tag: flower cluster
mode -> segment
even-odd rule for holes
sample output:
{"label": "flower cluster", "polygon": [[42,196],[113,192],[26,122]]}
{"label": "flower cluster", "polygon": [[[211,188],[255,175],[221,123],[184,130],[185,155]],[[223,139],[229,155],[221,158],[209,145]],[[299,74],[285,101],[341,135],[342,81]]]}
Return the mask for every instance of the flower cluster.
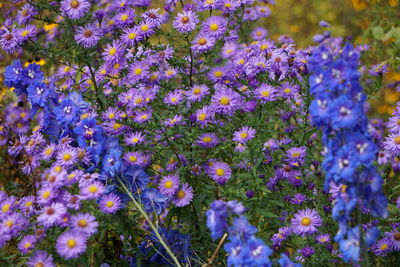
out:
{"label": "flower cluster", "polygon": [[[372,236],[377,231],[376,227],[371,227],[367,232],[367,237],[364,242],[360,234],[359,226],[353,226],[360,221],[361,213],[369,213],[374,216],[386,217],[388,215],[386,198],[382,191],[383,180],[373,163],[376,158],[378,147],[374,142],[368,130],[368,121],[364,111],[365,96],[359,81],[360,74],[357,69],[359,62],[360,51],[354,48],[348,43],[342,49],[335,43],[328,39],[325,43],[314,50],[309,63],[309,69],[313,73],[310,77],[310,91],[314,98],[310,106],[310,111],[313,121],[323,132],[322,140],[325,146],[323,154],[324,158],[323,167],[326,172],[325,187],[330,186],[332,190],[338,190],[334,197],[334,204],[332,215],[339,223],[339,231],[334,240],[339,243],[345,260],[360,261],[360,251],[371,245],[375,241],[368,238],[369,230]],[[355,209],[357,214],[358,222],[353,213]]]}
{"label": "flower cluster", "polygon": [[[214,239],[222,236],[225,232],[229,233],[229,243],[225,244],[224,248],[229,255],[227,262],[229,266],[271,266],[271,262],[269,258],[273,251],[265,245],[264,241],[256,237],[257,229],[256,227],[251,225],[243,214],[246,209],[241,203],[234,201],[225,202],[221,200],[216,200],[211,204],[210,209],[206,212],[207,218],[207,225],[211,232]],[[231,225],[228,223],[232,221]]]}

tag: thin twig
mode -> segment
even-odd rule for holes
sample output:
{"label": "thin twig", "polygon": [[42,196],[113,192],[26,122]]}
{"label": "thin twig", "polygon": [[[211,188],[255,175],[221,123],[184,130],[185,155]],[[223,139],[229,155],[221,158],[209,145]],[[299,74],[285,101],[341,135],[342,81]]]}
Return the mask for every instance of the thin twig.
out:
{"label": "thin twig", "polygon": [[212,267],[212,264],[218,253],[224,242],[228,236],[228,235],[226,232],[221,239],[211,258],[209,260],[207,264],[202,265],[202,267]]}

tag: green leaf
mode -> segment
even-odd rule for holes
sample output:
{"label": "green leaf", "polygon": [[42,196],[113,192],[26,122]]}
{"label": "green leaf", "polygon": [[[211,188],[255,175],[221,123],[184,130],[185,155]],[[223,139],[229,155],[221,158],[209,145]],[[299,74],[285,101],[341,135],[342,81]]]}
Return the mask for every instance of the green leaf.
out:
{"label": "green leaf", "polygon": [[256,213],[263,216],[263,217],[270,218],[276,218],[280,217],[269,210],[265,209],[257,208],[256,211]]}
{"label": "green leaf", "polygon": [[382,40],[383,36],[384,38],[384,33],[385,35],[383,28],[379,26],[376,26],[372,28],[372,34],[374,38],[378,40]]}

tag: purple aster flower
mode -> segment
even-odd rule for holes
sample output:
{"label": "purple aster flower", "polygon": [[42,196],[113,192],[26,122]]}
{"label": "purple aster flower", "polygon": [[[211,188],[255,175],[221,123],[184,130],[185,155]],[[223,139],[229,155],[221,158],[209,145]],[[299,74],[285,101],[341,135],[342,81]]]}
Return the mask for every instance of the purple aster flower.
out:
{"label": "purple aster flower", "polygon": [[212,97],[211,101],[215,110],[216,113],[226,115],[233,115],[234,111],[236,111],[240,106],[240,95],[232,90],[233,89],[226,88],[222,88],[224,89],[217,90],[213,96]]}
{"label": "purple aster flower", "polygon": [[195,115],[197,123],[203,126],[205,126],[214,121],[215,116],[215,112],[212,106],[204,106],[204,107],[198,110],[197,110]]}
{"label": "purple aster flower", "polygon": [[178,90],[173,91],[168,93],[164,98],[164,103],[168,105],[175,106],[175,105],[179,105],[184,99],[183,91],[178,89]]}
{"label": "purple aster flower", "polygon": [[121,36],[121,40],[125,45],[130,46],[134,46],[135,44],[143,39],[143,35],[141,35],[141,31],[136,27],[132,28],[126,28]]}
{"label": "purple aster flower", "polygon": [[11,236],[15,236],[22,230],[28,226],[28,222],[27,220],[22,214],[14,212],[10,214],[3,217],[2,223],[0,227],[2,234]]}
{"label": "purple aster flower", "polygon": [[179,176],[175,174],[171,174],[173,175],[168,175],[163,177],[159,183],[158,188],[162,194],[169,196],[167,197],[172,197],[177,192],[179,188],[180,182]]}
{"label": "purple aster flower", "polygon": [[307,247],[304,247],[298,250],[298,254],[299,253],[305,258],[311,257],[315,252],[315,251],[312,247],[308,246],[305,246]]}
{"label": "purple aster flower", "polygon": [[197,144],[202,147],[206,148],[210,148],[216,146],[219,142],[219,140],[215,133],[205,133],[200,136],[199,137],[196,143]]}
{"label": "purple aster flower", "polygon": [[330,241],[330,235],[328,234],[321,234],[315,237],[315,238],[318,243],[322,244],[329,243]]}
{"label": "purple aster flower", "polygon": [[93,234],[97,231],[98,223],[96,220],[96,218],[92,215],[88,213],[78,213],[70,218],[70,226],[72,230],[75,230],[89,236]]}
{"label": "purple aster flower", "polygon": [[125,46],[124,45],[121,41],[117,40],[113,40],[112,44],[107,44],[107,45],[102,54],[104,60],[109,63],[118,63],[122,56],[125,50]]}
{"label": "purple aster flower", "polygon": [[380,256],[386,256],[389,252],[393,251],[393,248],[389,237],[384,237],[373,245],[370,249],[375,255]]}
{"label": "purple aster flower", "polygon": [[279,89],[278,93],[281,97],[286,98],[294,98],[295,95],[300,92],[300,87],[297,85],[296,85],[289,83],[283,83]]}
{"label": "purple aster flower", "polygon": [[277,91],[275,87],[266,84],[262,84],[260,87],[256,88],[255,92],[254,93],[256,99],[260,100],[260,102],[264,104],[265,103],[273,101],[275,101],[277,97]]}
{"label": "purple aster flower", "polygon": [[302,146],[303,147],[293,147],[288,150],[287,150],[286,154],[289,159],[289,162],[300,164],[303,164],[305,159],[306,153],[306,147]]}
{"label": "purple aster flower", "polygon": [[127,27],[128,26],[135,21],[135,10],[130,8],[127,8],[117,13],[114,18],[116,27],[123,28]]}
{"label": "purple aster flower", "polygon": [[300,205],[305,201],[307,200],[307,196],[303,195],[305,194],[298,193],[296,194],[292,197],[291,196],[290,203],[291,203],[295,205]]}
{"label": "purple aster flower", "polygon": [[26,254],[30,251],[35,247],[35,244],[37,240],[37,237],[34,235],[26,235],[28,236],[24,236],[18,244],[18,248],[21,252],[22,254]]}
{"label": "purple aster flower", "polygon": [[130,133],[130,134],[126,136],[125,141],[126,144],[131,146],[135,146],[145,141],[144,136],[142,132],[140,131],[135,131],[137,132]]}
{"label": "purple aster flower", "polygon": [[135,27],[138,31],[139,29],[139,34],[144,37],[144,38],[149,37],[154,33],[155,25],[151,20],[147,19],[146,19],[142,21],[136,26]]}
{"label": "purple aster flower", "polygon": [[140,166],[143,164],[144,156],[141,152],[134,151],[132,152],[128,152],[124,154],[123,158],[125,162],[129,165],[136,165]]}
{"label": "purple aster flower", "polygon": [[95,199],[101,196],[105,190],[104,186],[101,182],[97,181],[94,181],[90,183],[86,183],[81,186],[81,194],[84,199]]}
{"label": "purple aster flower", "polygon": [[119,196],[115,194],[111,193],[110,194],[104,195],[102,198],[99,203],[100,211],[104,212],[102,213],[113,214],[118,211],[121,207],[121,200]]}
{"label": "purple aster flower", "polygon": [[371,67],[368,71],[369,74],[373,76],[378,76],[383,74],[384,73],[388,72],[388,65],[386,64],[378,64],[371,66]]}
{"label": "purple aster flower", "polygon": [[40,214],[37,219],[39,223],[43,225],[44,227],[48,228],[60,222],[62,217],[67,211],[67,210],[63,204],[56,202],[54,203],[53,203],[49,206],[43,208],[40,212]]}
{"label": "purple aster flower", "polygon": [[399,231],[396,229],[393,230],[389,232],[385,232],[384,236],[388,238],[390,240],[391,248],[392,246],[393,250],[400,251],[400,231]]}
{"label": "purple aster flower", "polygon": [[196,27],[199,21],[198,17],[195,12],[189,10],[187,11],[183,11],[182,13],[178,13],[174,20],[172,25],[175,29],[181,33],[187,33],[193,31]]}
{"label": "purple aster flower", "polygon": [[16,17],[16,21],[20,24],[26,24],[32,21],[33,17],[38,13],[36,9],[31,5],[27,3],[25,3],[25,4],[19,11],[18,9],[18,14]]}
{"label": "purple aster flower", "polygon": [[186,95],[188,100],[192,102],[197,102],[202,100],[205,96],[209,94],[209,88],[205,85],[194,85],[191,89],[191,90],[186,91]]}
{"label": "purple aster flower", "polygon": [[98,28],[93,24],[89,24],[87,25],[82,27],[78,27],[76,30],[75,39],[77,43],[81,45],[85,48],[94,47],[101,38],[102,33],[100,29]]}
{"label": "purple aster flower", "polygon": [[193,195],[193,190],[191,186],[189,184],[185,183],[186,184],[183,184],[181,188],[177,191],[173,200],[174,205],[178,207],[182,207],[186,206],[192,201]]}
{"label": "purple aster flower", "polygon": [[57,192],[54,188],[45,186],[47,187],[42,187],[38,192],[37,202],[40,204],[45,205],[50,203],[53,199],[57,197]]}
{"label": "purple aster flower", "polygon": [[1,46],[7,53],[12,54],[18,50],[21,43],[21,37],[19,33],[21,31],[18,29],[14,28],[8,29],[6,28],[1,31],[0,32],[1,36],[0,37],[0,44]]}
{"label": "purple aster flower", "polygon": [[63,149],[58,152],[57,157],[57,164],[59,164],[61,166],[66,167],[70,166],[74,164],[78,161],[77,154],[77,152],[75,148],[68,146],[64,146]]}
{"label": "purple aster flower", "polygon": [[78,19],[82,17],[89,11],[90,7],[90,2],[86,0],[62,0],[60,4],[61,10],[64,14],[65,15],[72,19]]}
{"label": "purple aster flower", "polygon": [[65,232],[59,236],[56,242],[56,249],[59,255],[65,259],[78,258],[81,254],[85,252],[87,247],[86,244],[86,237],[81,232],[77,231],[70,230],[70,231]]}
{"label": "purple aster flower", "polygon": [[22,28],[18,31],[21,41],[25,41],[36,36],[38,32],[38,30],[36,26],[34,25],[27,25],[23,28]]}
{"label": "purple aster flower", "polygon": [[210,50],[215,45],[216,39],[213,37],[201,33],[194,39],[192,47],[191,47],[194,53],[202,53]]}
{"label": "purple aster flower", "polygon": [[400,155],[400,133],[395,133],[397,134],[389,134],[389,135],[385,140],[383,143],[384,147],[385,150],[391,153],[396,156]]}
{"label": "purple aster flower", "polygon": [[241,143],[246,143],[250,140],[254,138],[256,133],[256,130],[248,126],[243,126],[238,130],[234,132],[232,140]]}
{"label": "purple aster flower", "polygon": [[150,74],[149,69],[149,65],[145,62],[140,62],[136,61],[138,62],[133,62],[129,69],[129,76],[131,80],[131,82],[136,82],[146,78],[148,78],[149,74]]}
{"label": "purple aster flower", "polygon": [[44,251],[39,250],[35,251],[33,255],[28,259],[27,264],[28,267],[54,267],[56,266],[53,261],[53,257],[46,252]]}
{"label": "purple aster flower", "polygon": [[255,28],[251,34],[251,37],[255,40],[259,41],[265,39],[268,33],[268,32],[265,28],[261,27],[256,27],[258,28]]}
{"label": "purple aster flower", "polygon": [[304,236],[306,235],[315,233],[317,231],[317,227],[321,226],[322,222],[322,220],[316,210],[306,208],[308,209],[298,211],[294,216],[294,217],[291,222],[291,224],[294,233]]}
{"label": "purple aster flower", "polygon": [[201,31],[207,35],[215,38],[219,38],[220,37],[225,33],[227,25],[227,22],[225,18],[217,16],[212,16],[203,22],[202,26]]}
{"label": "purple aster flower", "polygon": [[215,181],[220,184],[225,184],[225,182],[231,178],[232,173],[231,169],[228,164],[224,162],[220,162],[216,161],[217,162],[213,162],[207,169],[207,173],[209,177],[210,177]]}

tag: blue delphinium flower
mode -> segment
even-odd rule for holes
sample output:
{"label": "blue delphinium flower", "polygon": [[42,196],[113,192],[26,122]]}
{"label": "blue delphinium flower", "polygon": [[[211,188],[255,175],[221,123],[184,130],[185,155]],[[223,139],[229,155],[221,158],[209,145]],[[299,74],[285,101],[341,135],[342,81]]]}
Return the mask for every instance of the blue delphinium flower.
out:
{"label": "blue delphinium flower", "polygon": [[129,189],[134,193],[138,191],[140,188],[140,190],[144,190],[147,186],[150,181],[148,174],[146,173],[142,167],[135,165],[128,165],[130,166],[125,166],[125,168],[123,172],[123,180]]}
{"label": "blue delphinium flower", "polygon": [[278,261],[278,262],[281,267],[300,267],[303,265],[296,263],[292,262],[288,256],[282,252],[281,257]]}
{"label": "blue delphinium flower", "polygon": [[[315,97],[310,106],[310,111],[314,124],[323,131],[322,140],[325,146],[323,168],[326,172],[325,187],[333,183],[337,186],[341,186],[342,190],[345,195],[339,194],[334,203],[331,215],[338,221],[340,228],[334,240],[340,244],[340,249],[346,262],[351,261],[358,262],[360,255],[360,237],[358,229],[349,227],[354,209],[367,211],[374,216],[387,216],[387,201],[382,191],[382,179],[373,164],[379,148],[374,142],[368,131],[368,120],[364,110],[364,105],[366,98],[359,81],[360,75],[358,68],[360,52],[347,43],[341,52],[334,51],[326,42],[314,49],[309,61],[309,70],[314,73],[310,76],[310,93]],[[372,245],[371,239],[378,238],[376,234],[370,235],[366,234],[365,243],[367,247]]]}
{"label": "blue delphinium flower", "polygon": [[159,215],[166,206],[168,199],[168,197],[160,193],[157,189],[153,188],[148,188],[144,189],[141,195],[141,200],[146,211],[149,212],[155,212]]}
{"label": "blue delphinium flower", "polygon": [[[228,252],[227,262],[229,266],[272,266],[269,256],[272,254],[272,250],[260,239],[256,238],[255,235],[258,231],[256,227],[250,224],[247,219],[243,214],[245,210],[244,206],[240,203],[236,201],[225,202],[221,200],[215,200],[211,205],[210,209],[206,212],[207,218],[207,225],[212,234],[212,238],[215,239],[220,237],[225,233],[229,233],[229,241],[224,245],[224,249]],[[228,221],[233,223],[229,225]]]}
{"label": "blue delphinium flower", "polygon": [[22,85],[23,73],[23,68],[20,60],[15,60],[12,64],[6,67],[4,75],[5,79],[4,81],[6,86],[15,88],[14,92],[18,95],[20,95],[23,93],[27,93],[22,90],[26,88]]}
{"label": "blue delphinium flower", "polygon": [[[191,238],[189,234],[182,234],[177,230],[167,229],[163,227],[159,227],[158,231],[175,256],[176,256],[181,263],[186,264],[190,263],[190,258],[194,256],[191,254],[193,254],[190,241]],[[153,231],[151,234],[146,236],[144,241],[139,245],[140,253],[145,255],[146,259],[142,262],[145,266],[149,266],[153,263],[160,265],[167,265],[172,266],[171,263],[173,262],[169,255],[159,241]]]}

